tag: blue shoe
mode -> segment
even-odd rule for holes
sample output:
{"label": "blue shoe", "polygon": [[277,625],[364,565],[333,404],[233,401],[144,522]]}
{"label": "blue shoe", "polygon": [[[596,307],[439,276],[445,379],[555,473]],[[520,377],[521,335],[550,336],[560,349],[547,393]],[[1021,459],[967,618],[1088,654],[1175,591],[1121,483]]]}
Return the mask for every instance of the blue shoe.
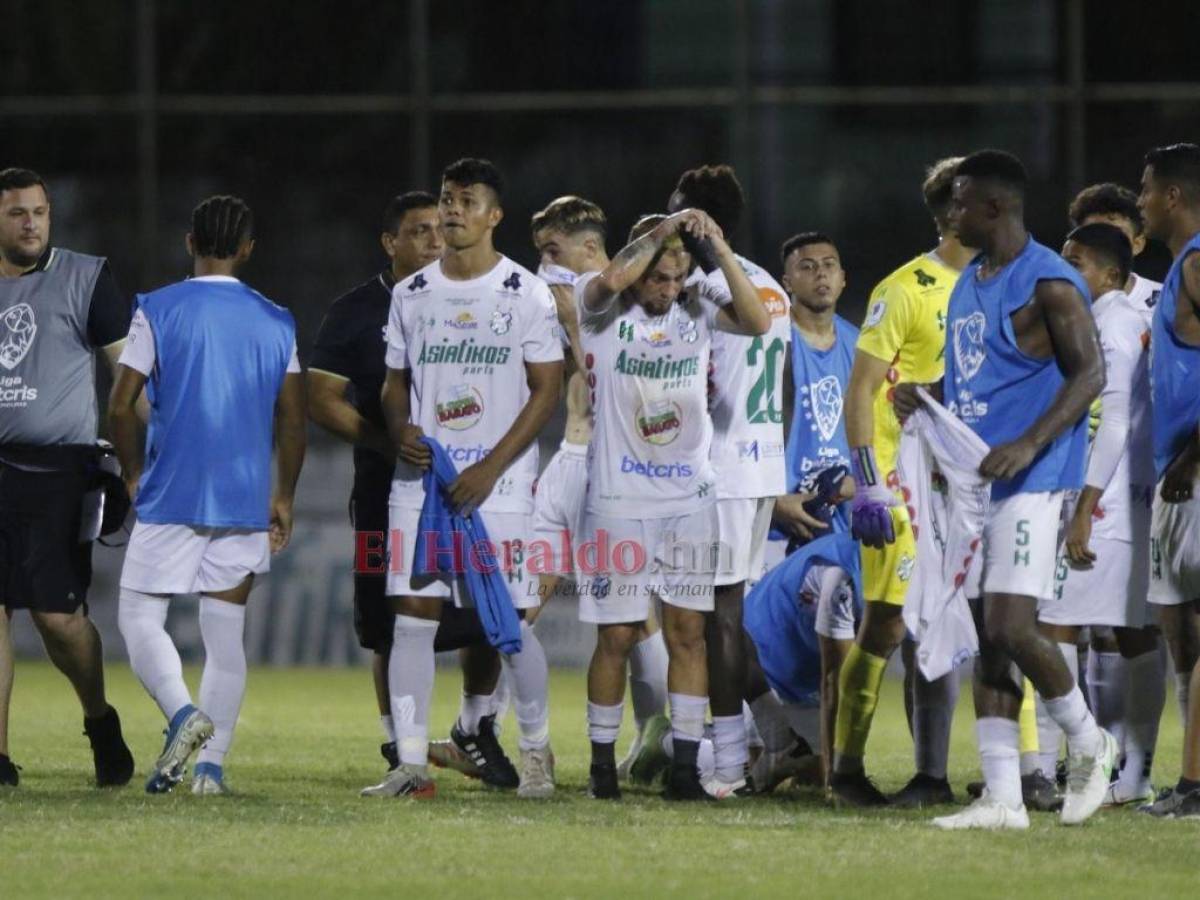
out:
{"label": "blue shoe", "polygon": [[200,762],[194,767],[192,790],[193,795],[221,795],[228,794],[229,790],[225,785],[223,779],[223,767],[219,764],[207,762]]}
{"label": "blue shoe", "polygon": [[188,758],[213,736],[214,726],[210,718],[194,706],[189,704],[177,712],[173,717],[166,732],[166,739],[162,753],[155,763],[151,774],[146,783],[146,791],[151,794],[166,793],[182,780]]}

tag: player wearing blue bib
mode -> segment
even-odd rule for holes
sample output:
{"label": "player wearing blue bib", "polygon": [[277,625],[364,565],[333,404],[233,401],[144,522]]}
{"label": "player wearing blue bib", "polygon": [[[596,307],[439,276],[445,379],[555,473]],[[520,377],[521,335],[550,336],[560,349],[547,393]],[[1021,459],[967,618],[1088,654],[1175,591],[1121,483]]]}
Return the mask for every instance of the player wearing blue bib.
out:
{"label": "player wearing blue bib", "polygon": [[[1102,802],[1117,753],[1113,737],[1099,729],[1058,648],[1036,630],[1036,603],[1053,591],[1058,523],[1065,491],[1083,486],[1087,410],[1104,385],[1104,367],[1085,282],[1061,257],[1032,239],[1024,226],[1025,169],[1018,159],[1001,151],[984,150],[965,158],[954,179],[951,221],[961,241],[982,251],[958,280],[949,302],[945,375],[941,392],[947,406],[993,448],[980,465],[982,475],[993,479],[992,504],[982,535],[983,595],[975,694],[978,738],[987,793],[963,812],[934,820],[942,828],[1024,829],[1029,826],[1020,783],[1018,718],[1023,691],[1011,668],[1014,661],[1046,700],[1047,712],[1067,734],[1070,775],[1062,816],[1063,824],[1077,824],[1093,814]],[[913,409],[913,386],[897,386],[897,411],[903,416]]]}
{"label": "player wearing blue bib", "polygon": [[1153,316],[1151,339],[1151,369],[1154,455],[1159,486],[1153,509],[1150,601],[1158,606],[1159,621],[1175,667],[1178,697],[1185,726],[1184,756],[1180,781],[1145,810],[1160,817],[1200,817],[1200,662],[1196,653],[1200,641],[1200,505],[1194,489],[1200,473],[1200,211],[1200,145],[1178,144],[1151,150],[1146,157],[1139,202],[1149,236],[1166,242],[1174,258]]}
{"label": "player wearing blue bib", "polygon": [[[224,794],[223,761],[231,743],[245,689],[246,665],[243,638],[246,605],[256,574],[267,572],[271,553],[283,550],[291,536],[293,496],[305,449],[304,391],[296,350],[292,315],[233,277],[253,250],[251,211],[239,198],[218,195],[196,206],[187,243],[194,260],[194,278],[141,295],[109,403],[110,429],[138,519],[130,538],[121,575],[118,620],[133,670],[169,721],[166,743],[146,785],[148,793],[165,793],[182,779],[187,758],[205,742],[196,767],[193,794]],[[164,627],[170,598],[177,593],[201,593],[199,623],[206,654],[197,709],[183,680],[180,657]],[[143,458],[134,403],[145,386],[152,410]],[[278,472],[272,492],[271,463],[273,445],[277,447]]]}
{"label": "player wearing blue bib", "polygon": [[782,283],[789,295],[792,326],[791,348],[786,358],[783,380],[784,429],[788,495],[778,498],[773,517],[772,540],[798,539],[804,542],[827,532],[848,530],[848,518],[842,506],[836,508],[831,522],[820,521],[805,511],[803,504],[816,496],[817,478],[826,470],[839,465],[849,470],[849,452],[844,423],[844,400],[859,330],[835,312],[847,280],[836,246],[830,237],[816,231],[794,235],[783,244],[781,255],[784,268]]}

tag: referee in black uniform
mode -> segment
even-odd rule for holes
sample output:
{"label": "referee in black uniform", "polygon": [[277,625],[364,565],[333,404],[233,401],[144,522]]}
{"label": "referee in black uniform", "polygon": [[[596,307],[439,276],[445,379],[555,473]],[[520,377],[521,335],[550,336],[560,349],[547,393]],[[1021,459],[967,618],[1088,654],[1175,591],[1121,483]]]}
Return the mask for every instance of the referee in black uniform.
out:
{"label": "referee in black uniform", "polygon": [[[383,217],[381,243],[391,265],[333,302],[319,330],[307,372],[308,414],[313,421],[354,446],[354,484],[351,497],[351,519],[355,530],[355,560],[379,568],[377,572],[354,571],[354,623],[360,645],[373,653],[373,680],[380,717],[387,740],[380,749],[390,768],[398,765],[391,711],[387,672],[395,619],[385,598],[384,552],[387,546],[388,504],[395,461],[379,401],[385,377],[386,330],[394,285],[440,258],[445,245],[440,232],[436,197],[416,190],[396,197],[388,203]],[[464,658],[465,682],[471,693],[491,694],[499,672],[498,659],[487,643],[474,610],[454,610],[448,607],[439,626],[436,645],[439,651],[482,645]]]}
{"label": "referee in black uniform", "polygon": [[94,474],[98,420],[93,356],[99,350],[114,370],[131,324],[131,302],[117,287],[105,259],[50,246],[50,203],[44,181],[31,170],[11,168],[0,171],[0,603],[5,608],[0,617],[0,785],[16,786],[19,772],[8,756],[7,729],[14,668],[9,622],[14,609],[29,609],[51,661],[71,681],[84,709],[84,730],[92,745],[96,780],[100,786],[123,785],[132,777],[134,761],[122,737],[118,712],[106,702],[100,635],[87,616],[87,594],[92,574],[90,533],[83,510]]}

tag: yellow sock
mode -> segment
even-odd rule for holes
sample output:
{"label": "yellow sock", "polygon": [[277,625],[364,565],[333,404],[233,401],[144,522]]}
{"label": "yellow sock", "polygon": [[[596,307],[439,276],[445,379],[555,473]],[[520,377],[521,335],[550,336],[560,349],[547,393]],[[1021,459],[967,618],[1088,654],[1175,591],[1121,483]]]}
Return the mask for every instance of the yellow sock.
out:
{"label": "yellow sock", "polygon": [[838,755],[859,758],[863,757],[887,662],[886,658],[870,654],[853,644],[839,673],[839,694],[834,739],[834,749]]}
{"label": "yellow sock", "polygon": [[1029,679],[1025,677],[1023,685],[1024,694],[1019,713],[1020,751],[1022,755],[1029,753],[1035,754],[1039,752],[1035,698],[1035,691]]}

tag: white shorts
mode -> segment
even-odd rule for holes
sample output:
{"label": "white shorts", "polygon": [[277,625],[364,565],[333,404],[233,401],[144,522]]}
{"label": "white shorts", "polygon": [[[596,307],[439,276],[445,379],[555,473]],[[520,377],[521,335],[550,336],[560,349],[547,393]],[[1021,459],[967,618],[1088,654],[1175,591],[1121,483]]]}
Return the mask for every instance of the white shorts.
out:
{"label": "white shorts", "polygon": [[719,551],[715,584],[719,586],[732,585],[747,581],[752,577],[759,578],[763,568],[764,554],[775,498],[718,499],[717,504]]}
{"label": "white shorts", "polygon": [[806,596],[811,592],[815,594],[817,605],[814,629],[818,635],[838,641],[853,641],[856,635],[856,630],[853,588],[843,569],[830,565],[814,565],[807,571],[802,587],[802,595]]}
{"label": "white shorts", "polygon": [[1097,556],[1090,569],[1075,568],[1063,554],[1058,560],[1053,596],[1039,603],[1038,620],[1049,624],[1071,626],[1100,626],[1141,628],[1148,624],[1146,600],[1149,584],[1149,562],[1147,548],[1136,553],[1132,542],[1100,538],[1091,540],[1091,549]]}
{"label": "white shorts", "polygon": [[160,524],[136,522],[127,544],[119,586],[144,593],[159,594],[211,593],[229,590],[241,584],[248,575],[266,573],[270,566],[270,546],[268,532],[248,529],[194,527],[180,524]]}
{"label": "white shorts", "polygon": [[1200,496],[1181,503],[1166,503],[1160,497],[1161,481],[1155,491],[1151,530],[1151,564],[1149,602],[1166,606],[1180,605],[1200,599]]}
{"label": "white shorts", "polygon": [[[452,599],[459,608],[470,608],[474,606],[463,577],[435,576],[412,576],[420,510],[389,504],[389,527],[391,536],[389,569],[386,578],[386,595],[393,596],[436,597]],[[535,567],[526,557],[525,548],[532,529],[530,515],[525,513],[480,511],[490,542],[494,545],[496,557],[505,575],[513,605],[518,609],[539,607],[538,577],[530,571],[540,569],[541,561]],[[464,565],[469,564],[469,556],[464,553]]]}
{"label": "white shorts", "polygon": [[532,523],[534,540],[545,541],[552,573],[569,577],[574,572],[574,561],[571,550],[578,542],[583,528],[583,515],[587,486],[587,446],[564,441],[537,480]]}
{"label": "white shorts", "polygon": [[687,515],[653,519],[616,518],[591,514],[585,516],[584,534],[587,546],[580,544],[579,559],[595,572],[580,579],[579,616],[582,621],[600,624],[643,622],[650,613],[654,593],[669,605],[708,613],[714,609],[713,586],[717,530],[716,503],[711,503]]}
{"label": "white shorts", "polygon": [[1053,597],[1059,531],[1064,491],[1019,493],[992,504],[983,531],[983,548],[982,590],[984,594],[1001,593],[1032,597],[1040,601]]}

